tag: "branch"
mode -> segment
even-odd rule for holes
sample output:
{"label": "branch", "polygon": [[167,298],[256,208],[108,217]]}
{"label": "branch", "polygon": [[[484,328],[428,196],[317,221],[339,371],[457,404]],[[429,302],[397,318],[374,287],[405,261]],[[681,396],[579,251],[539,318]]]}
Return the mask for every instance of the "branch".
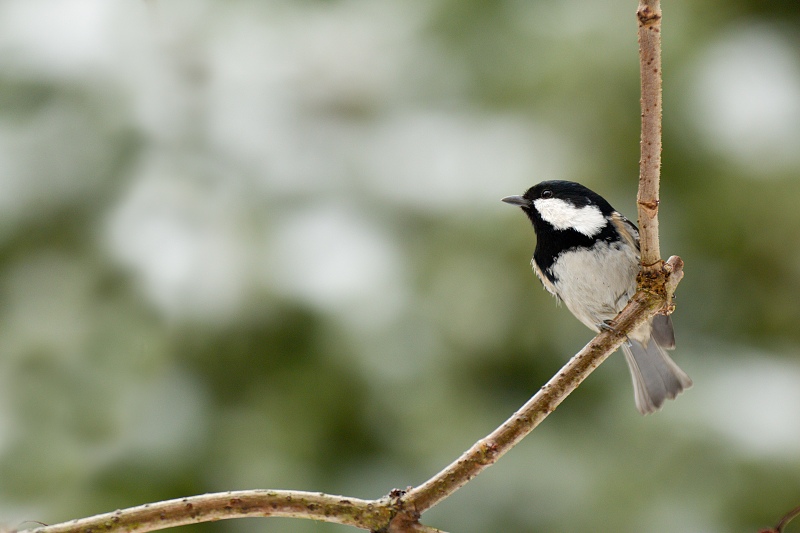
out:
{"label": "branch", "polygon": [[[458,459],[428,481],[406,493],[395,491],[378,500],[366,500],[299,491],[256,490],[209,494],[149,504],[26,531],[21,533],[142,533],[188,524],[244,517],[282,517],[303,518],[342,524],[372,531],[387,531],[391,533],[437,533],[436,529],[421,525],[419,519],[421,513],[437,504],[495,462],[518,443],[544,419],[625,340],[626,334],[657,313],[664,305],[665,299],[657,292],[639,291],[615,319],[615,329],[601,332],[579,352],[524,405],[497,429],[474,445]],[[666,284],[677,285],[683,275],[681,259],[673,257],[666,264]]]}
{"label": "branch", "polygon": [[662,145],[661,141],[662,97],[661,68],[661,11],[658,0],[640,0],[637,12],[641,83],[641,116],[642,120],[641,135],[640,180],[637,200],[642,270],[645,275],[661,268],[662,264],[659,247],[658,221],[659,193],[659,185]]}
{"label": "branch", "polygon": [[[641,269],[638,279],[639,290],[614,321],[614,329],[601,332],[575,356],[523,406],[502,425],[462,454],[457,460],[423,484],[406,492],[395,490],[380,500],[363,500],[310,492],[257,490],[210,494],[150,504],[26,531],[22,533],[99,533],[146,532],[187,524],[234,518],[261,516],[304,518],[348,525],[367,530],[391,533],[437,533],[438,530],[419,524],[420,515],[450,495],[504,455],[536,427],[599,365],[625,341],[626,334],[659,312],[672,312],[672,296],[683,275],[683,261],[678,257],[672,257],[665,263],[660,256],[658,233],[658,218],[661,141],[661,104],[660,11],[659,0],[640,0],[638,11],[642,100],[642,123],[639,189],[637,197],[641,253]],[[788,514],[780,527],[791,519]]]}
{"label": "branch", "polygon": [[626,307],[614,320],[615,330],[602,332],[564,366],[535,396],[493,433],[475,444],[457,460],[431,479],[405,496],[404,504],[419,513],[435,505],[496,461],[531,431],[554,409],[598,366],[624,342],[625,335],[658,312],[672,312],[672,296],[683,275],[683,262],[678,256],[672,256],[666,264],[660,257],[658,227],[659,183],[660,178],[662,118],[660,16],[659,0],[641,0],[638,8],[642,119],[640,173],[637,199],[639,219],[641,255],[641,269],[638,279],[639,290]]}
{"label": "branch", "polygon": [[245,517],[282,517],[305,518],[354,526],[359,528],[376,530],[386,525],[394,514],[392,502],[379,500],[369,501],[311,492],[274,490],[249,490],[202,495],[148,504],[30,530],[25,533],[99,533],[136,532],[141,533],[189,524]]}
{"label": "branch", "polygon": [[[656,314],[664,306],[664,300],[652,292],[638,291],[614,321],[615,329],[602,331],[580,351],[523,406],[500,427],[466,451],[462,456],[424,484],[408,492],[403,499],[404,507],[419,514],[440,502],[496,461],[519,442],[543,420],[611,354],[626,340],[626,333],[631,331]],[[669,279],[676,284],[682,276],[682,261],[678,258],[671,258]]]}
{"label": "branch", "polygon": [[785,527],[795,518],[800,515],[800,505],[787,513],[774,528],[767,529],[759,531],[759,533],[783,533]]}

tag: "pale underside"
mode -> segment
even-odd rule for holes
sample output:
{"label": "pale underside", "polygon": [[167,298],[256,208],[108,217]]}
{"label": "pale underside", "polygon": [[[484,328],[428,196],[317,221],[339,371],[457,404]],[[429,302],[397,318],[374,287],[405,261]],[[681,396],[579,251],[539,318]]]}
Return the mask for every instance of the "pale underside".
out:
{"label": "pale underside", "polygon": [[[577,319],[593,331],[598,332],[601,324],[611,320],[621,311],[636,291],[636,277],[639,266],[638,250],[621,242],[598,242],[594,251],[582,250],[573,250],[562,254],[549,270],[556,279],[565,282],[558,284],[558,289],[541,271],[536,264],[532,262],[533,269],[547,290],[563,302]],[[631,338],[644,341],[649,338],[649,327],[644,325],[631,334]]]}

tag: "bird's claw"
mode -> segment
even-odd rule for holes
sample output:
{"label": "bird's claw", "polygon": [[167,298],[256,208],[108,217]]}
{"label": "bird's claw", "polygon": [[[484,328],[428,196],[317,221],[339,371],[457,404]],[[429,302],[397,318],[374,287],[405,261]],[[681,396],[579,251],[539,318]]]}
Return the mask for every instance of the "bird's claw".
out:
{"label": "bird's claw", "polygon": [[[602,322],[598,324],[598,328],[602,331],[607,331],[612,333],[616,335],[620,335],[616,328],[616,325],[613,319],[609,319]],[[625,342],[630,346],[630,341],[626,334],[625,338]]]}
{"label": "bird's claw", "polygon": [[610,320],[605,320],[602,322],[598,324],[598,328],[602,331],[608,331],[613,333],[617,333],[613,319],[608,319]]}

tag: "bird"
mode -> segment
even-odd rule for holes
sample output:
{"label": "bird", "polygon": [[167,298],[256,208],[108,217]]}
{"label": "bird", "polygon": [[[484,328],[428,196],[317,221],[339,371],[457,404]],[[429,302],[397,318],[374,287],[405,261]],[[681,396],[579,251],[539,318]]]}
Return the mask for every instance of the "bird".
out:
{"label": "bird", "polygon": [[[578,320],[595,332],[611,328],[613,319],[624,307],[637,290],[636,279],[640,262],[639,235],[638,228],[609,204],[603,197],[583,185],[572,181],[553,180],[542,182],[528,189],[522,196],[507,196],[501,201],[521,208],[532,224],[536,234],[536,247],[530,264],[546,290],[564,304]],[[641,414],[649,414],[659,410],[667,399],[673,399],[692,385],[692,380],[665,352],[675,348],[674,328],[670,315],[658,314],[628,334],[622,349],[632,377],[636,407]]]}

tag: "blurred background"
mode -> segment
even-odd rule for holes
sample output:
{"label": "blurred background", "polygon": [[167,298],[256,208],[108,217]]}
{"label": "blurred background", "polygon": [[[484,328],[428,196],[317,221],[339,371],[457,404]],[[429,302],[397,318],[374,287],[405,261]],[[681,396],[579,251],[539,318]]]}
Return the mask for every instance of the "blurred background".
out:
{"label": "blurred background", "polygon": [[[545,179],[581,180],[634,220],[638,168],[639,92],[635,0],[1,0],[0,5],[0,525],[25,528],[155,501],[207,492],[254,488],[304,489],[372,499],[427,479],[507,418],[592,336],[542,289],[529,267],[535,236],[522,212],[499,201]],[[794,1],[673,0],[664,6],[664,149],[661,220],[662,254],[683,256],[687,275],[678,292],[676,361],[693,377],[696,386],[655,416],[638,415],[624,358],[615,354],[526,440],[470,484],[424,515],[424,522],[453,533],[553,531],[746,532],[771,525],[800,501],[800,6]],[[351,528],[299,520],[253,519],[185,527],[195,532],[345,532]]]}

